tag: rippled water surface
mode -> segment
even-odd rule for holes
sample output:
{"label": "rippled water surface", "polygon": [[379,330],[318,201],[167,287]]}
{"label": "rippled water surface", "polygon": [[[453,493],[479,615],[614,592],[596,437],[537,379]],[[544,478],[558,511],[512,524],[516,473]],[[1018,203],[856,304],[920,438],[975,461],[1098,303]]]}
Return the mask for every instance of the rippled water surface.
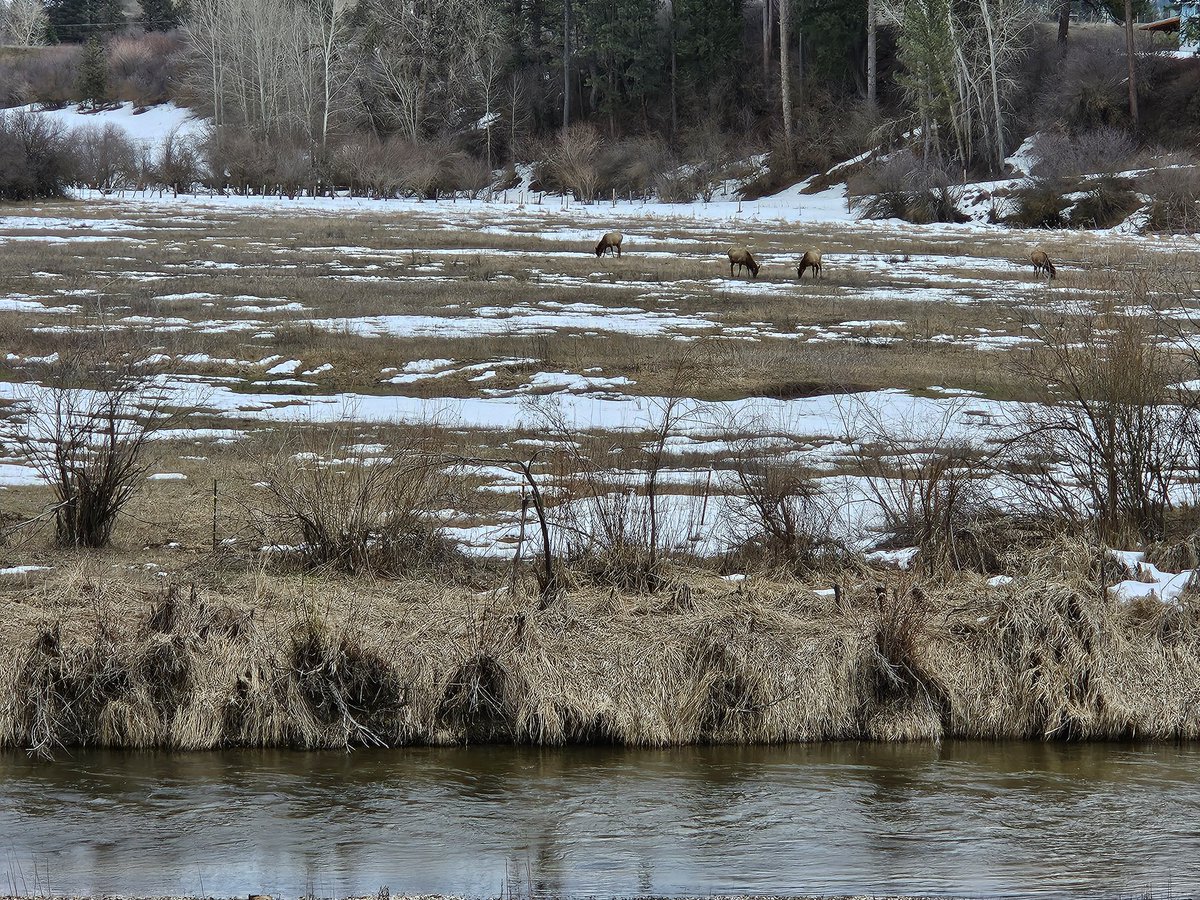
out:
{"label": "rippled water surface", "polygon": [[325,896],[373,893],[386,884],[392,893],[662,895],[729,893],[925,893],[967,895],[1193,893],[1200,889],[1200,747],[947,743],[937,746],[830,744],[767,748],[713,747],[650,751],[592,748],[546,750],[484,747],[341,753],[237,752],[194,754],[72,753],[47,764],[16,754],[0,755],[0,892],[242,895],[259,892]]}

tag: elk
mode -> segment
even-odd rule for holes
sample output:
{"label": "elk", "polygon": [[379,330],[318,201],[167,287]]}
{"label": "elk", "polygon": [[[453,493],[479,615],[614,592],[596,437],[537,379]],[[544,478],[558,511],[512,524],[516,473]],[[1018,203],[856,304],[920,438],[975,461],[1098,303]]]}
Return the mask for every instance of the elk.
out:
{"label": "elk", "polygon": [[734,277],[734,267],[737,266],[740,274],[742,268],[747,268],[750,272],[752,277],[757,277],[760,267],[749,250],[745,247],[734,247],[729,249],[728,254],[730,265],[730,277]]}
{"label": "elk", "polygon": [[1031,260],[1034,268],[1035,274],[1046,273],[1051,280],[1055,278],[1057,270],[1046,252],[1040,248],[1034,250],[1031,255]]}
{"label": "elk", "polygon": [[801,279],[806,269],[812,268],[813,278],[822,277],[822,252],[818,249],[805,251],[799,263],[797,271],[797,278]]}
{"label": "elk", "polygon": [[620,231],[612,231],[603,235],[596,247],[595,251],[598,258],[600,257],[607,251],[612,254],[619,258],[621,255],[621,246],[623,237]]}

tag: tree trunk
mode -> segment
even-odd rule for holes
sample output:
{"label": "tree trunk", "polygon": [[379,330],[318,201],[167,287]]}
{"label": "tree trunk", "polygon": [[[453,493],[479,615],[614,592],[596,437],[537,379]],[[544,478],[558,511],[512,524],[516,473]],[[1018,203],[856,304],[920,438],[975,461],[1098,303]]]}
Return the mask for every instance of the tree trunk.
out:
{"label": "tree trunk", "polygon": [[1137,94],[1136,67],[1136,60],[1134,44],[1134,18],[1132,6],[1132,0],[1125,0],[1125,17],[1126,47],[1128,74],[1129,106],[1133,132],[1137,133],[1139,129],[1139,118]]}
{"label": "tree trunk", "polygon": [[670,1],[670,91],[671,113],[671,135],[673,141],[676,137],[678,128],[677,62],[676,35],[675,0]]}
{"label": "tree trunk", "polygon": [[771,10],[773,0],[763,0],[762,9],[762,65],[764,81],[769,83],[771,46]]}
{"label": "tree trunk", "polygon": [[780,66],[780,88],[785,144],[790,154],[793,145],[793,120],[791,98],[791,80],[789,56],[790,46],[790,0],[781,0],[779,10]]}
{"label": "tree trunk", "polygon": [[979,0],[980,10],[988,43],[988,58],[994,122],[995,160],[995,173],[1000,173],[1004,163],[1004,135],[1002,111],[1000,98],[997,48],[991,13],[987,0]]}
{"label": "tree trunk", "polygon": [[563,129],[568,128],[570,121],[570,95],[571,91],[570,70],[570,37],[571,15],[571,0],[563,0]]}
{"label": "tree trunk", "polygon": [[873,110],[877,104],[877,0],[867,0],[867,97],[868,103]]}
{"label": "tree trunk", "polygon": [[1058,13],[1058,43],[1061,45],[1066,45],[1068,41],[1071,7],[1071,0],[1062,0]]}

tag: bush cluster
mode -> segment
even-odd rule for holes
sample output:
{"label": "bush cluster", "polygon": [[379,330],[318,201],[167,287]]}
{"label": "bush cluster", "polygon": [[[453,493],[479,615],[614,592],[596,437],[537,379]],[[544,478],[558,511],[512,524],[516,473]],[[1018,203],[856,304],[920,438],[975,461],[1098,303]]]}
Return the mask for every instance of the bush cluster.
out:
{"label": "bush cluster", "polygon": [[853,205],[865,218],[876,219],[897,218],[917,224],[941,222],[964,222],[967,218],[959,207],[961,192],[947,171],[935,162],[923,158],[906,149],[895,153],[850,180],[850,191]]}

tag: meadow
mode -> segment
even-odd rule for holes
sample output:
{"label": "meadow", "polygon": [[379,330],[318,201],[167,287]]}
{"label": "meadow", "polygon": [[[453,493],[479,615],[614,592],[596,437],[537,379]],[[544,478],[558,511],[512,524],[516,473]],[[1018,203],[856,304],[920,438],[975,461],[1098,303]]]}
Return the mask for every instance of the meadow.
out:
{"label": "meadow", "polygon": [[[1190,598],[1186,477],[1172,485],[1171,533],[1123,544],[1011,509],[1002,517],[979,497],[1017,501],[1011,473],[982,465],[1030,413],[1058,402],[1028,363],[1078,322],[1169,321],[1175,356],[1190,360],[1200,251],[1192,238],[858,222],[841,212],[722,203],[686,205],[278,200],[166,197],[86,199],[5,210],[0,217],[3,396],[10,436],[54,390],[66,362],[104,360],[145,381],[134,402],[156,417],[137,482],[104,550],[61,547],[51,492],[19,440],[8,439],[0,471],[4,525],[0,684],[10,704],[0,720],[0,743],[49,750],[61,744],[206,746],[603,740],[634,744],[851,738],[1192,736],[1200,634]],[[757,278],[730,277],[725,250],[745,243],[764,266]],[[808,247],[824,250],[824,278],[796,281],[795,262]],[[615,227],[625,234],[622,258],[595,257],[595,239]],[[1036,278],[1027,257],[1040,245],[1059,265],[1054,282]],[[975,516],[966,524],[946,494],[971,494]],[[1054,481],[1071,478],[1069,461],[1055,460]]]}

